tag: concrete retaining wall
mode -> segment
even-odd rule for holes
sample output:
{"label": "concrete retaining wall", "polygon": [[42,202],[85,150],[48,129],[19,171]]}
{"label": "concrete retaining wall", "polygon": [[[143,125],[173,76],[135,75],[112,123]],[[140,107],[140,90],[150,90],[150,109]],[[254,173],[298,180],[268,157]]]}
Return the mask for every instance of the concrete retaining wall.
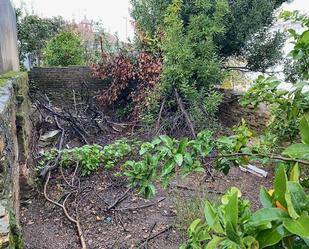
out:
{"label": "concrete retaining wall", "polygon": [[17,42],[16,19],[15,12],[10,1],[11,0],[0,0],[0,74],[7,72],[12,70],[17,71],[19,70],[19,64],[18,55]]}
{"label": "concrete retaining wall", "polygon": [[29,118],[30,112],[30,102],[28,96],[28,78],[26,73],[15,72],[11,72],[0,76],[0,163],[0,248],[22,248],[22,243],[20,239],[20,235],[18,226],[19,218],[19,206],[20,178],[22,175],[24,165],[26,165],[29,158],[28,147],[29,149],[29,139],[31,130]]}

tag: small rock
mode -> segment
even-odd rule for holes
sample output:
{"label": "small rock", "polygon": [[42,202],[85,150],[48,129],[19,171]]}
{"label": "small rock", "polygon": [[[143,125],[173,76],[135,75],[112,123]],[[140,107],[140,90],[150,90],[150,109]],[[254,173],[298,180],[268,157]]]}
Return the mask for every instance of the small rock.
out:
{"label": "small rock", "polygon": [[6,214],[6,210],[4,206],[2,205],[0,205],[0,218],[4,217]]}
{"label": "small rock", "polygon": [[128,234],[125,238],[125,240],[130,239],[132,237],[131,233],[129,236]]}
{"label": "small rock", "polygon": [[27,225],[31,225],[35,223],[31,220],[30,219],[27,223]]}
{"label": "small rock", "polygon": [[102,217],[98,216],[96,216],[96,221],[102,221],[104,219]]}
{"label": "small rock", "polygon": [[5,216],[0,219],[0,235],[7,235],[9,232],[9,219],[8,215]]}
{"label": "small rock", "polygon": [[8,235],[6,236],[0,236],[0,244],[1,248],[7,248],[9,245],[9,236]]}

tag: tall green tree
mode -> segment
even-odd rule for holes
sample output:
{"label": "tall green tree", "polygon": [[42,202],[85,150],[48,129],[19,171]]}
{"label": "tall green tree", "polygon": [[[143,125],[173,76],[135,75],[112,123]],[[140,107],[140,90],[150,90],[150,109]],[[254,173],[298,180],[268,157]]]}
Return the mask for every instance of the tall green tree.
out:
{"label": "tall green tree", "polygon": [[[272,66],[279,62],[282,56],[280,52],[284,42],[284,36],[279,32],[271,32],[269,28],[275,20],[275,11],[285,0],[228,0],[228,3],[230,11],[223,17],[223,23],[226,31],[216,35],[214,40],[220,56],[224,58],[231,56],[240,57],[247,60],[246,68],[255,71],[260,70],[264,71],[267,67]],[[132,7],[131,14],[134,19],[139,30],[151,36],[155,36],[157,31],[165,32],[164,19],[167,8],[173,0],[131,0]],[[208,12],[196,7],[199,4],[205,4],[210,6],[217,1],[213,0],[207,2],[196,0],[182,0],[181,19],[185,28],[190,22],[190,16],[198,14],[208,15]],[[273,53],[276,56],[271,56],[269,48],[274,48]],[[258,55],[259,60],[255,60]],[[267,57],[270,59],[265,59]]]}
{"label": "tall green tree", "polygon": [[49,41],[44,51],[44,55],[45,59],[47,65],[52,66],[59,66],[80,65],[85,65],[85,49],[82,44],[80,37],[72,32],[62,31]]}
{"label": "tall green tree", "polygon": [[225,31],[223,23],[224,17],[229,10],[227,0],[212,1],[206,0],[193,2],[197,13],[190,16],[186,26],[181,16],[183,6],[181,0],[174,0],[167,9],[164,21],[165,32],[161,48],[163,53],[163,69],[161,77],[160,87],[161,93],[160,97],[167,101],[166,108],[172,110],[178,110],[167,114],[170,116],[183,116],[194,137],[195,131],[212,126],[215,112],[221,97],[217,92],[212,91],[212,87],[220,82],[223,78],[222,63],[217,53],[216,46],[214,41],[215,37]]}
{"label": "tall green tree", "polygon": [[26,58],[28,58],[30,66],[35,65],[40,65],[42,60],[43,50],[49,40],[63,29],[65,22],[61,17],[47,18],[42,18],[36,15],[28,15],[23,16],[21,8],[16,10],[17,22],[18,39],[19,49],[19,58],[21,62]]}

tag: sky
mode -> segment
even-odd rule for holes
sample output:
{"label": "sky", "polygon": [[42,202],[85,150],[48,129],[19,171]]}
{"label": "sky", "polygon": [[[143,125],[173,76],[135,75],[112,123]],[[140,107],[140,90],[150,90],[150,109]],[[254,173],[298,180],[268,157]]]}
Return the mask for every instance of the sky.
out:
{"label": "sky", "polygon": [[[61,16],[68,20],[74,19],[78,21],[84,18],[84,16],[95,21],[101,20],[106,30],[107,31],[113,34],[117,32],[120,39],[124,41],[128,37],[132,38],[134,34],[133,28],[130,22],[130,13],[129,15],[130,4],[130,0],[12,0],[16,7],[20,7],[22,1],[26,5],[27,9],[41,16],[48,17],[57,16]],[[294,0],[292,3],[284,4],[284,9],[295,10],[300,10],[309,14],[309,0]]]}
{"label": "sky", "polygon": [[126,40],[127,36],[132,38],[134,34],[133,28],[130,22],[130,16],[129,12],[130,4],[130,0],[58,0],[11,0],[16,7],[20,7],[23,1],[30,14],[33,10],[34,13],[44,17],[61,16],[68,20],[76,19],[74,20],[78,21],[84,18],[84,16],[95,21],[101,20],[106,31],[107,31],[113,34],[117,32],[121,40]]}

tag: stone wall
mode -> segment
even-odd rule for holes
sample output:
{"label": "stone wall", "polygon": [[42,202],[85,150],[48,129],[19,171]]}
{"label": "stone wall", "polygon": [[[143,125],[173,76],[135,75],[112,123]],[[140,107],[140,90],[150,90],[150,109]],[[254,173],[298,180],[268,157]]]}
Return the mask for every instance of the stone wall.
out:
{"label": "stone wall", "polygon": [[0,248],[7,248],[10,239],[10,244],[9,248],[21,248],[20,235],[18,231],[19,213],[19,204],[20,178],[23,166],[26,165],[29,158],[28,147],[29,149],[29,138],[31,130],[29,118],[30,112],[30,101],[28,97],[28,78],[26,73],[15,72],[11,72],[0,76],[0,163]]}
{"label": "stone wall", "polygon": [[228,126],[232,126],[238,124],[243,117],[245,119],[252,129],[256,131],[260,131],[266,127],[270,119],[270,114],[267,109],[266,105],[260,104],[256,109],[252,106],[243,107],[239,104],[239,100],[243,93],[224,89],[222,91],[224,95],[223,101],[219,109],[219,117],[222,122]]}
{"label": "stone wall", "polygon": [[92,95],[94,95],[98,92],[106,87],[108,83],[104,81],[98,79],[92,78],[89,67],[83,66],[70,66],[68,67],[36,67],[32,69],[29,73],[29,78],[31,86],[36,90],[44,94],[48,94],[52,98],[61,97],[72,98],[73,89],[77,95],[82,95],[88,92]]}
{"label": "stone wall", "polygon": [[15,13],[10,0],[0,0],[0,74],[13,70],[17,71],[19,69],[19,65],[17,45],[16,19]]}

